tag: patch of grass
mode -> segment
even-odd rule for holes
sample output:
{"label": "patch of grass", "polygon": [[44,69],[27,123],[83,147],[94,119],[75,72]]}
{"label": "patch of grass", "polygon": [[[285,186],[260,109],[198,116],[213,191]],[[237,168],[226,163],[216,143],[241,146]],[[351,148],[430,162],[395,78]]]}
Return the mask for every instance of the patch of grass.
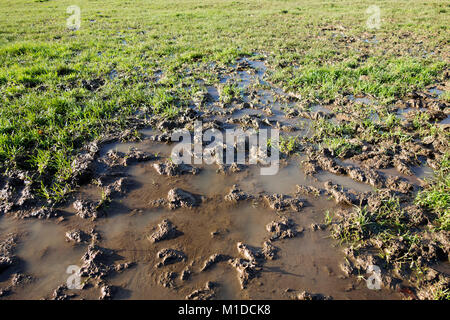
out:
{"label": "patch of grass", "polygon": [[348,123],[344,123],[336,124],[332,122],[322,118],[314,122],[313,126],[315,130],[315,135],[317,138],[332,137],[350,137],[356,132],[356,128],[354,124]]}
{"label": "patch of grass", "polygon": [[322,142],[321,146],[325,146],[335,154],[338,156],[344,155],[349,153],[353,154],[357,154],[361,152],[361,147],[359,144],[355,144],[349,141],[349,139],[341,137],[336,137],[332,138],[329,138],[323,139],[323,144]]}
{"label": "patch of grass", "polygon": [[290,154],[294,152],[299,146],[299,137],[295,136],[284,137],[280,135],[279,140],[279,144],[280,152],[286,154]]}
{"label": "patch of grass", "polygon": [[[345,222],[333,225],[333,236],[343,242],[350,244],[354,247],[363,246],[368,240],[378,239],[385,243],[391,240],[399,237],[412,243],[415,240],[409,236],[409,226],[404,211],[400,208],[399,198],[385,198],[381,205],[373,211],[369,210],[366,206],[355,206],[354,208],[345,219]],[[389,260],[389,252],[387,251],[381,253],[386,260]]]}
{"label": "patch of grass", "polygon": [[[387,104],[394,101],[408,92],[408,88],[422,89],[433,81],[445,67],[445,63],[433,62],[414,58],[386,59],[372,57],[363,63],[353,60],[319,66],[312,62],[297,69],[276,72],[272,81],[284,83],[288,78],[286,88],[300,93],[306,98],[311,100],[328,101],[333,100],[337,96],[350,92],[374,96],[380,102]],[[311,88],[315,89],[311,93]]]}
{"label": "patch of grass", "polygon": [[225,84],[222,88],[220,93],[220,97],[221,101],[225,103],[229,103],[233,101],[235,99],[239,99],[241,96],[241,91],[237,85],[235,84]]}
{"label": "patch of grass", "polygon": [[445,91],[442,95],[441,97],[444,101],[449,102],[450,102],[450,91]]}
{"label": "patch of grass", "polygon": [[[187,0],[79,1],[75,4],[81,8],[81,28],[75,32],[67,29],[67,7],[74,4],[68,0],[31,2],[26,0],[2,0],[0,4],[0,131],[0,166],[2,171],[12,168],[27,170],[50,189],[53,183],[61,184],[70,174],[68,164],[82,145],[114,129],[126,128],[130,117],[160,115],[168,119],[177,118],[180,109],[190,105],[198,87],[197,82],[200,78],[220,87],[220,79],[210,65],[222,68],[234,63],[239,56],[262,56],[269,67],[269,79],[306,100],[330,101],[346,94],[373,95],[382,105],[441,78],[444,70],[448,67],[448,20],[445,14],[435,14],[439,8],[418,0],[413,0],[407,7],[401,2],[383,3],[383,12],[387,15],[380,30],[367,30],[365,11],[372,2],[368,0],[350,4],[344,0],[325,5],[319,1],[286,0],[280,9],[280,2],[275,0],[224,1],[206,0],[201,4]],[[355,123],[336,126],[318,122],[320,139],[328,136],[338,152],[348,147],[342,140],[355,132]],[[226,84],[222,97],[224,103],[240,96],[239,88],[232,84]],[[380,134],[375,126],[366,125],[368,135]],[[389,133],[400,140],[406,138],[394,132],[395,124]],[[378,42],[369,44],[363,40],[376,36]],[[87,85],[100,79],[102,84],[94,87]],[[423,15],[434,19],[420,20]],[[161,77],[158,82],[154,77],[158,73]]]}
{"label": "patch of grass", "polygon": [[441,161],[439,170],[435,172],[435,176],[433,180],[429,182],[428,186],[417,194],[416,199],[416,203],[433,212],[438,217],[435,221],[435,226],[436,230],[441,230],[450,231],[450,155],[448,152]]}

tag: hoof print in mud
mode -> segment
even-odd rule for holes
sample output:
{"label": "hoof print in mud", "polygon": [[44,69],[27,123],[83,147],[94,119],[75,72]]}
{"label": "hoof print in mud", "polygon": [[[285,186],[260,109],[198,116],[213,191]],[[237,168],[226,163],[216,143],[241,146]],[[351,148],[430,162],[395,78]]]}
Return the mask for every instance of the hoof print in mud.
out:
{"label": "hoof print in mud", "polygon": [[201,202],[202,201],[202,197],[198,195],[195,195],[179,188],[174,188],[169,191],[167,196],[168,204],[169,208],[173,210],[182,207],[186,207],[190,208],[198,206]]}
{"label": "hoof print in mud", "polygon": [[177,229],[170,220],[166,219],[165,219],[159,224],[158,225],[158,230],[152,234],[148,237],[151,242],[154,243],[159,242],[165,240],[173,239],[183,234],[181,231],[177,230]]}
{"label": "hoof print in mud", "polygon": [[[166,1],[75,1],[64,13],[58,1],[0,0],[9,19],[0,19],[0,31],[8,41],[0,41],[0,95],[0,296],[15,299],[99,299],[282,299],[323,300],[332,295],[334,299],[450,299],[449,257],[450,253],[450,138],[450,45],[447,33],[449,1],[388,1],[328,4],[318,0],[304,1],[257,1]],[[179,315],[210,316],[212,308],[189,308],[190,301]],[[249,315],[256,309],[227,305],[221,313]],[[58,6],[57,28],[38,28],[43,20],[53,17],[55,2]],[[368,280],[376,273],[383,277],[372,289]],[[257,314],[275,313],[269,303],[264,311],[257,305]],[[419,10],[422,23],[402,23],[416,19]],[[12,233],[16,241],[5,240]]]}
{"label": "hoof print in mud", "polygon": [[281,239],[288,238],[292,238],[296,236],[300,231],[296,229],[296,224],[291,219],[283,217],[280,221],[273,221],[268,224],[267,223],[266,229],[270,234],[271,232],[271,240]]}
{"label": "hoof print in mud", "polygon": [[163,260],[157,264],[156,267],[160,267],[165,266],[187,260],[187,258],[184,252],[177,250],[168,248],[160,250],[157,254],[157,257]]}

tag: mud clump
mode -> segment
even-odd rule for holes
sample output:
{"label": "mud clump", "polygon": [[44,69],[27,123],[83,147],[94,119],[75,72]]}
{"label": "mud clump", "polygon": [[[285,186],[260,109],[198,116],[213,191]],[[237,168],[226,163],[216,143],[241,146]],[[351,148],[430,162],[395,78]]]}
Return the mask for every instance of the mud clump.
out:
{"label": "mud clump", "polygon": [[131,147],[127,153],[125,153],[113,150],[108,151],[106,155],[99,160],[111,168],[119,166],[126,167],[133,163],[142,162],[156,159],[154,156],[148,153],[142,151],[135,148]]}
{"label": "mud clump", "polygon": [[242,289],[245,289],[250,280],[258,276],[262,269],[262,264],[267,260],[272,260],[276,259],[278,249],[272,245],[270,241],[266,241],[263,245],[263,248],[259,248],[248,245],[241,242],[237,242],[237,249],[240,255],[246,259],[239,258],[229,259],[228,262],[237,270],[238,276],[239,281]]}
{"label": "mud clump", "polygon": [[90,244],[87,251],[82,258],[83,263],[81,267],[79,272],[81,276],[97,279],[100,279],[108,275],[110,271],[114,269],[113,267],[106,262],[109,260],[113,253],[111,250],[100,247],[98,245]]}
{"label": "mud clump", "polygon": [[310,225],[310,229],[313,231],[324,230],[326,229],[326,225],[324,224],[319,224],[313,223]]}
{"label": "mud clump", "polygon": [[255,261],[242,259],[240,258],[236,258],[234,259],[230,259],[229,261],[230,265],[234,267],[237,270],[238,276],[239,281],[242,289],[246,288],[249,281],[258,276],[258,275],[261,270],[261,268]]}
{"label": "mud clump", "polygon": [[284,217],[279,221],[273,221],[268,224],[267,223],[266,229],[271,235],[270,239],[273,240],[288,238],[292,238],[296,236],[299,232],[296,228],[296,224],[291,219]]}
{"label": "mud clump", "polygon": [[158,174],[162,175],[171,176],[176,176],[186,174],[190,174],[195,175],[199,173],[200,169],[192,166],[188,164],[176,164],[171,161],[167,161],[164,163],[157,163],[153,164],[153,166],[158,173]]}
{"label": "mud clump", "polygon": [[186,296],[187,301],[188,300],[210,300],[214,298],[216,294],[214,289],[218,286],[215,283],[208,281],[203,289],[196,290],[194,291],[190,294]]}
{"label": "mud clump", "polygon": [[330,172],[334,174],[342,174],[340,175],[346,174],[346,169],[342,166],[337,164],[335,160],[331,157],[331,152],[327,149],[322,149],[320,153],[318,154],[316,159],[318,164],[322,169]]}
{"label": "mud clump", "polygon": [[312,175],[317,173],[320,169],[321,168],[317,165],[317,161],[308,159],[303,161],[302,164],[303,171],[304,171],[306,175]]}
{"label": "mud clump", "polygon": [[175,238],[183,234],[182,232],[177,230],[177,229],[170,220],[166,219],[165,219],[159,224],[158,225],[158,230],[149,236],[149,240],[153,243],[154,243]]}
{"label": "mud clump", "polygon": [[394,191],[400,192],[401,193],[406,194],[413,190],[413,185],[403,178],[398,176],[391,176],[386,179],[386,187]]}
{"label": "mud clump", "polygon": [[75,230],[77,229],[66,232],[65,237],[66,237],[66,241],[71,242],[77,244],[87,243],[93,241],[97,241],[100,237],[98,233],[93,229],[88,233],[82,230]]}
{"label": "mud clump", "polygon": [[289,208],[290,208],[294,211],[299,212],[303,208],[304,204],[300,199],[285,195],[281,194],[272,194],[274,195],[269,195],[264,197],[266,201],[267,201],[270,208],[277,211],[284,211]]}
{"label": "mud clump", "polygon": [[186,207],[190,208],[195,207],[199,205],[201,201],[201,197],[197,196],[179,188],[174,188],[169,191],[167,196],[168,204],[169,208],[173,210],[182,207]]}
{"label": "mud clump", "polygon": [[217,173],[229,174],[233,173],[237,173],[241,172],[247,168],[247,166],[243,164],[238,164],[234,162],[231,164],[220,164],[218,170],[217,168]]}
{"label": "mud clump", "polygon": [[6,270],[7,269],[13,266],[18,262],[18,258],[17,257],[13,255],[14,250],[16,246],[16,239],[15,235],[8,235],[6,239],[2,240],[0,244],[0,274]]}
{"label": "mud clump", "polygon": [[103,284],[100,290],[100,295],[99,300],[108,300],[112,299],[114,291],[114,287],[110,286],[111,285]]}
{"label": "mud clump", "polygon": [[184,252],[173,249],[167,248],[161,250],[157,253],[157,257],[163,260],[155,266],[160,267],[165,266],[179,262],[188,260]]}
{"label": "mud clump", "polygon": [[[0,179],[0,212],[5,214],[18,209],[26,210],[24,209],[34,208],[39,202],[33,193],[32,182],[29,176],[29,172],[18,170],[12,170],[5,173]],[[22,212],[16,213],[18,217]]]}
{"label": "mud clump", "polygon": [[32,282],[35,279],[31,276],[26,274],[20,273],[14,273],[11,280],[11,286],[14,287],[23,286]]}
{"label": "mud clump", "polygon": [[176,272],[165,272],[161,274],[158,281],[160,285],[166,288],[173,288],[176,286],[175,281],[178,275]]}
{"label": "mud clump", "polygon": [[238,252],[245,258],[248,260],[252,261],[263,260],[264,256],[261,250],[252,246],[247,245],[241,242],[238,242],[237,245]]}
{"label": "mud clump", "polygon": [[98,219],[96,218],[101,217],[105,214],[104,213],[101,209],[100,203],[86,200],[76,200],[73,204],[74,209],[76,210],[76,214],[83,219]]}
{"label": "mud clump", "polygon": [[17,218],[24,219],[32,218],[39,219],[43,220],[48,219],[60,217],[61,215],[59,211],[53,208],[49,207],[42,207],[40,208],[35,210],[27,211],[18,211],[16,215]]}
{"label": "mud clump", "polygon": [[187,268],[183,270],[180,276],[180,280],[185,281],[189,279],[191,275],[192,272],[191,271],[189,268]]}
{"label": "mud clump", "polygon": [[277,254],[279,250],[277,247],[273,246],[273,244],[269,241],[265,241],[263,244],[262,253],[267,260],[276,260],[277,258]]}
{"label": "mud clump", "polygon": [[306,291],[302,291],[304,292],[299,293],[296,298],[299,300],[306,300],[310,301],[321,300],[332,300],[332,297],[321,294],[316,294],[310,293]]}
{"label": "mud clump", "polygon": [[347,205],[360,204],[360,201],[359,197],[355,194],[348,191],[344,188],[332,183],[331,181],[326,181],[324,184],[326,191],[330,193],[333,197],[334,198],[336,203],[341,204]]}
{"label": "mud clump", "polygon": [[73,178],[76,183],[83,184],[89,182],[92,177],[94,173],[94,165],[95,155],[91,153],[86,153],[77,156],[72,162],[71,166],[72,168],[72,174]]}
{"label": "mud clump", "polygon": [[127,189],[130,184],[130,181],[125,177],[121,177],[115,181],[111,184],[103,188],[104,194],[107,198],[108,197],[115,195],[120,195],[126,193]]}
{"label": "mud clump", "polygon": [[347,166],[345,170],[348,176],[352,179],[356,181],[368,184],[374,187],[375,187],[379,188],[384,186],[384,181],[383,177],[374,170],[366,168],[360,168],[352,166]]}
{"label": "mud clump", "polygon": [[215,264],[220,262],[229,260],[231,258],[227,255],[219,254],[216,253],[216,254],[211,255],[205,262],[203,266],[200,271],[202,272],[208,269]]}
{"label": "mud clump", "polygon": [[296,185],[297,189],[297,193],[300,193],[306,195],[312,195],[317,197],[321,195],[326,193],[326,191],[322,189],[317,188],[313,186],[310,186]]}
{"label": "mud clump", "polygon": [[77,295],[73,294],[68,294],[67,295],[66,290],[68,290],[67,286],[65,284],[59,286],[54,290],[52,299],[55,300],[67,300],[75,297]]}
{"label": "mud clump", "polygon": [[259,248],[248,245],[238,241],[237,246],[238,252],[245,258],[250,261],[254,261],[261,264],[266,260],[275,260],[277,256],[277,253],[279,249],[272,245],[271,241],[265,241],[262,248]]}
{"label": "mud clump", "polygon": [[233,185],[233,186],[230,191],[227,195],[225,195],[224,199],[227,201],[235,202],[245,200],[253,199],[253,196],[246,193],[241,190],[237,185]]}

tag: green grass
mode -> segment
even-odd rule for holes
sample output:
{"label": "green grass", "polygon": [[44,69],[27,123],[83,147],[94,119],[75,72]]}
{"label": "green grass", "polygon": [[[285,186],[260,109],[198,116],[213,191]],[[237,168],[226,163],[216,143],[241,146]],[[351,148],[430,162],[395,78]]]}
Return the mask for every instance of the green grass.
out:
{"label": "green grass", "polygon": [[224,85],[220,93],[220,97],[221,101],[225,103],[229,103],[233,101],[235,99],[239,100],[241,96],[241,91],[236,84],[227,84],[225,85]]}
{"label": "green grass", "polygon": [[[382,27],[378,30],[367,30],[365,9],[374,1],[335,1],[253,0],[245,1],[143,0],[79,1],[75,4],[81,8],[81,27],[77,32],[66,28],[67,9],[74,1],[2,0],[0,7],[0,169],[16,168],[28,170],[47,197],[59,195],[71,173],[70,164],[73,157],[82,145],[113,129],[126,128],[129,120],[139,112],[143,116],[161,115],[167,118],[175,118],[180,109],[190,104],[201,87],[196,82],[201,78],[212,84],[219,85],[219,76],[208,67],[213,62],[223,66],[235,62],[236,58],[254,54],[267,56],[268,79],[286,89],[301,95],[304,101],[326,102],[347,94],[371,95],[381,104],[387,104],[413,90],[421,88],[441,78],[448,65],[448,31],[449,5],[444,1],[378,1],[382,14]],[[331,130],[335,136],[328,143],[338,150],[349,147],[341,142],[349,128],[325,128],[324,134]],[[227,101],[240,94],[233,86],[225,85],[222,100]],[[99,81],[100,85],[90,91],[89,84]],[[365,42],[376,36],[378,43]],[[161,79],[157,84],[154,79],[161,73]]]}
{"label": "green grass", "polygon": [[446,154],[443,158],[440,165],[440,169],[435,173],[435,177],[426,188],[417,194],[416,203],[426,208],[435,214],[438,217],[435,221],[435,228],[438,230],[450,231],[450,154]]}

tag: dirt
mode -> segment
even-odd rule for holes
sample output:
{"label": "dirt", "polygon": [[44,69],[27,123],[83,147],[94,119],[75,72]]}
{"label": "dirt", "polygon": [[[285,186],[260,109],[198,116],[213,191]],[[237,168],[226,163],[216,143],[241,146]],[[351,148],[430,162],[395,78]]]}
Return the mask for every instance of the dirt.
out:
{"label": "dirt", "polygon": [[[363,152],[348,152],[338,155],[326,148],[319,149],[306,141],[311,135],[311,120],[324,119],[343,121],[332,106],[314,106],[307,110],[299,103],[298,98],[271,85],[265,78],[267,70],[264,62],[243,58],[226,70],[217,70],[221,82],[234,81],[246,93],[225,104],[219,98],[223,88],[208,84],[192,107],[185,110],[175,119],[154,118],[135,122],[128,132],[117,132],[86,146],[72,163],[74,192],[63,203],[49,203],[35,198],[29,190],[25,173],[13,172],[1,182],[0,251],[0,296],[9,299],[289,299],[315,300],[320,299],[401,299],[408,295],[400,284],[408,285],[408,273],[393,277],[388,267],[375,255],[357,254],[329,236],[331,231],[342,232],[353,205],[365,205],[375,209],[381,202],[383,193],[406,199],[421,186],[414,171],[422,166],[419,156],[432,166],[449,144],[438,137],[432,138],[427,144],[411,141],[398,148],[386,143],[361,145]],[[279,172],[274,176],[260,176],[259,165],[248,166],[235,163],[224,165],[176,165],[171,160],[170,132],[180,128],[191,128],[196,119],[202,119],[206,128],[280,128],[286,137],[300,136],[300,151],[294,155],[282,155]],[[428,261],[443,261],[449,249],[442,250],[449,236],[444,233],[441,239],[429,239],[427,248],[417,245],[417,255]],[[449,107],[428,103],[427,97],[404,102],[405,107],[420,108],[426,105],[433,120],[444,120]],[[381,290],[370,290],[362,277],[370,264],[382,266],[385,277]],[[72,265],[79,266],[83,289],[68,289],[66,268]],[[407,219],[417,227],[428,220],[420,210],[409,203]],[[394,258],[402,255],[406,249],[402,241],[380,246]],[[330,227],[323,223],[326,211],[335,212],[342,220]],[[348,97],[341,108],[349,108],[355,103],[373,103],[360,98]],[[89,90],[97,90],[103,83],[100,78],[82,84]],[[268,85],[270,89],[257,88],[256,83]],[[132,132],[141,129],[139,140]]]}

